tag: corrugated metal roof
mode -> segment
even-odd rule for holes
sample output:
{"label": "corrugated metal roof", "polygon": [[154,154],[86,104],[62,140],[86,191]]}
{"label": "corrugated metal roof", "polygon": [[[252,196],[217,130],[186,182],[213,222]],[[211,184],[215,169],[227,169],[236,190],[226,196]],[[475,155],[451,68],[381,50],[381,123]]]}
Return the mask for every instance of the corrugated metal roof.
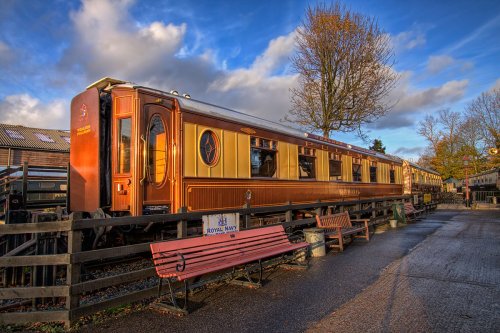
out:
{"label": "corrugated metal roof", "polygon": [[69,141],[70,134],[68,131],[33,128],[18,125],[0,124],[0,147],[11,148],[21,148],[39,150],[55,151],[64,152],[69,152],[70,144],[65,138]]}

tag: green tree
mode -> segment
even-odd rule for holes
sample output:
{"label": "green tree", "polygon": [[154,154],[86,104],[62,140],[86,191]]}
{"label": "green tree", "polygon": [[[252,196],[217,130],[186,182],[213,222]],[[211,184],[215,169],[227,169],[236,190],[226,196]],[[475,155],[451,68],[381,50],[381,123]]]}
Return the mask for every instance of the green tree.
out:
{"label": "green tree", "polygon": [[286,120],[303,125],[307,130],[320,131],[327,138],[332,131],[352,132],[357,130],[361,134],[361,125],[368,123],[384,115],[390,108],[386,97],[395,84],[398,76],[391,68],[393,61],[393,53],[388,34],[383,33],[379,27],[375,18],[356,13],[337,2],[330,5],[319,5],[313,8],[309,7],[306,12],[306,17],[297,34],[297,54],[291,59],[293,68],[299,75],[299,87],[291,90],[292,96],[291,100],[292,106]]}
{"label": "green tree", "polygon": [[381,140],[379,139],[374,139],[372,144],[373,145],[369,146],[370,151],[371,150],[386,154],[385,153],[386,147],[384,146],[383,145]]}

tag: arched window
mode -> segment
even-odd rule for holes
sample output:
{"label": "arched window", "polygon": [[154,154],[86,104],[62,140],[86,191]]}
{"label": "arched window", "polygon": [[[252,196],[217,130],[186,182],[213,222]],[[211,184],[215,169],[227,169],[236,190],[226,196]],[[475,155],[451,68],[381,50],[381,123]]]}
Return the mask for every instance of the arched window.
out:
{"label": "arched window", "polygon": [[148,129],[148,176],[149,182],[157,185],[161,185],[165,179],[167,171],[167,134],[165,126],[161,117],[158,113],[151,117]]}

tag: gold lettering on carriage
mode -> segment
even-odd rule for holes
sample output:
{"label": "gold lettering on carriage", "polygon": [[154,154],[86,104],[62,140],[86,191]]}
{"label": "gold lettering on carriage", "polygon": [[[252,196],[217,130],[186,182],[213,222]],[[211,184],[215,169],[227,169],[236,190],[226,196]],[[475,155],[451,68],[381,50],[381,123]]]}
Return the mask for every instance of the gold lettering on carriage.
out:
{"label": "gold lettering on carriage", "polygon": [[77,136],[83,135],[89,133],[90,133],[91,129],[91,126],[90,125],[86,125],[86,126],[78,128],[77,129]]}

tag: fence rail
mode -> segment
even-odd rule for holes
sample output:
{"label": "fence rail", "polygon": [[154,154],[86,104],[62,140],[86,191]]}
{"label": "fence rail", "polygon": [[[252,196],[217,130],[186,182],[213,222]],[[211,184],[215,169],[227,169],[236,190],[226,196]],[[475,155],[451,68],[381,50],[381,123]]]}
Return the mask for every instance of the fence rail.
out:
{"label": "fence rail", "polygon": [[[31,286],[11,286],[7,288],[0,288],[0,299],[30,299],[35,303],[37,299],[52,298],[64,298],[64,308],[51,311],[7,312],[0,313],[0,323],[17,323],[63,321],[67,327],[80,317],[114,306],[122,305],[156,296],[157,288],[148,286],[142,290],[130,292],[110,299],[98,301],[91,304],[80,304],[81,295],[100,290],[154,277],[155,273],[154,267],[143,267],[132,271],[86,281],[81,269],[87,264],[95,261],[102,262],[108,259],[124,258],[149,251],[149,244],[153,239],[142,243],[84,251],[82,247],[84,231],[100,227],[165,224],[177,225],[177,239],[186,237],[188,224],[201,220],[203,215],[227,213],[240,213],[242,229],[256,227],[249,222],[259,216],[278,215],[285,217],[280,223],[287,228],[303,227],[315,223],[314,219],[305,215],[322,214],[326,211],[335,212],[347,210],[353,215],[368,215],[374,220],[386,220],[391,209],[391,204],[410,200],[409,196],[389,197],[353,201],[333,202],[318,202],[307,204],[292,204],[291,202],[281,206],[265,207],[246,207],[239,209],[157,215],[134,217],[87,219],[80,219],[53,222],[0,225],[0,235],[15,235],[30,234],[47,235],[52,233],[65,235],[67,239],[67,252],[41,255],[7,256],[0,257],[0,269],[13,269],[17,267],[27,268],[33,272],[30,277]],[[65,266],[62,286],[36,286],[36,270],[49,267],[55,272],[57,266]]]}

